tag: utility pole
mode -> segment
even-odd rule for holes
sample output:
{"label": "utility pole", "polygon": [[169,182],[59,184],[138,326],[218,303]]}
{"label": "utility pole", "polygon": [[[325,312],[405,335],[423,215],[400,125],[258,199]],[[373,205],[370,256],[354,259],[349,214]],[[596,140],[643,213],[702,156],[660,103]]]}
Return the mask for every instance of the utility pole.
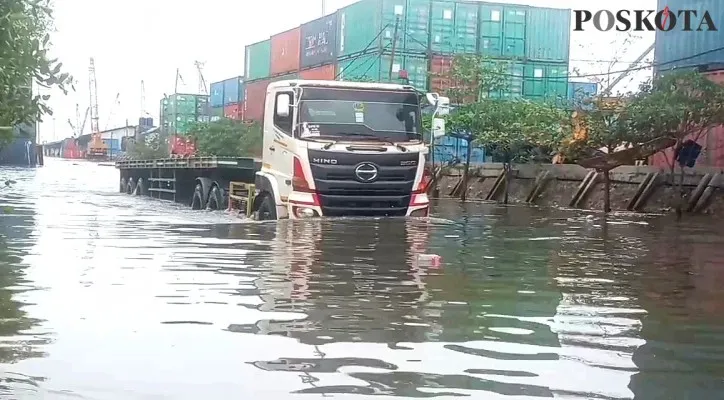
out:
{"label": "utility pole", "polygon": [[395,25],[393,33],[393,39],[391,51],[390,64],[389,71],[389,75],[388,79],[392,82],[392,77],[394,62],[396,48],[398,29],[400,21],[400,17],[399,14],[396,18],[396,20]]}
{"label": "utility pole", "polygon": [[326,14],[326,0],[321,0],[322,14],[322,16],[325,16]]}

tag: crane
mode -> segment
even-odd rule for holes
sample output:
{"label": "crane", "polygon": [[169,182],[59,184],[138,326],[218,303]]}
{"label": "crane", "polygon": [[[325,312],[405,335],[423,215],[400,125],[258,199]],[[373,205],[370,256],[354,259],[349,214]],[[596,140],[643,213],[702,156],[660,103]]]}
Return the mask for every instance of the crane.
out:
{"label": "crane", "polygon": [[140,106],[141,116],[144,117],[150,115],[146,110],[145,101],[145,84],[144,80],[141,80],[141,97],[140,102],[141,100]]}
{"label": "crane", "polygon": [[89,66],[89,81],[90,103],[89,102],[91,125],[91,140],[88,147],[88,154],[89,158],[105,158],[108,154],[108,146],[103,142],[99,128],[98,100],[96,75],[94,58],[91,56]]}
{"label": "crane", "polygon": [[205,62],[198,61],[194,61],[194,64],[197,70],[198,74],[198,90],[199,94],[209,95],[206,82],[203,73],[203,68],[205,64]]}
{"label": "crane", "polygon": [[109,115],[105,125],[104,130],[107,130],[115,111],[115,107],[120,104],[120,93],[117,93],[114,101],[109,109],[110,109]]}
{"label": "crane", "polygon": [[77,123],[73,124],[69,117],[68,122],[72,129],[75,137],[78,137],[82,135],[87,122],[90,110],[90,107],[87,107],[85,111],[84,117],[81,124],[79,106],[80,105],[76,104],[76,122]]}

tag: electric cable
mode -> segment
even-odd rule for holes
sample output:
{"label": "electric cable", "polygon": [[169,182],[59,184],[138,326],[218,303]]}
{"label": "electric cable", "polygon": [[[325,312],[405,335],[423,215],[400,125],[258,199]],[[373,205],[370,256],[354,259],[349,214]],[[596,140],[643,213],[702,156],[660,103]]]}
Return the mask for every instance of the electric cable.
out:
{"label": "electric cable", "polygon": [[372,46],[382,34],[390,25],[388,22],[378,33],[367,45],[357,56],[350,60],[350,64],[337,73],[334,79],[338,79],[339,76],[343,74],[345,70],[363,55],[365,55],[366,51],[370,49]]}
{"label": "electric cable", "polygon": [[[559,77],[547,78],[548,81],[567,81],[571,78],[602,77],[624,73],[638,71],[666,65],[673,64],[703,56],[709,54],[721,51],[724,51],[724,46],[712,49],[689,56],[663,62],[656,63],[652,63],[649,65],[624,69],[625,70],[610,71],[602,73],[590,74],[585,74],[573,76],[567,76],[564,78]],[[403,30],[403,34],[409,39],[421,45],[428,46],[410,35],[408,32]],[[516,78],[525,78],[527,76],[515,74],[504,73],[500,75]],[[502,60],[490,59],[493,61],[509,61],[507,60]],[[688,68],[695,67],[697,66],[691,66]]]}

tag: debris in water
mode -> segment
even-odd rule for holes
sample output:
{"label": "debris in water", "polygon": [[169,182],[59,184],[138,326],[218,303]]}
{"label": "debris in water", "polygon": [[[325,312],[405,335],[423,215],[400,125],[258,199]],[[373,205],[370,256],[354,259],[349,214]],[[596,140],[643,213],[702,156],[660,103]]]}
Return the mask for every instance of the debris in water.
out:
{"label": "debris in water", "polygon": [[416,260],[417,266],[426,267],[435,269],[440,267],[442,262],[441,256],[434,254],[418,254]]}

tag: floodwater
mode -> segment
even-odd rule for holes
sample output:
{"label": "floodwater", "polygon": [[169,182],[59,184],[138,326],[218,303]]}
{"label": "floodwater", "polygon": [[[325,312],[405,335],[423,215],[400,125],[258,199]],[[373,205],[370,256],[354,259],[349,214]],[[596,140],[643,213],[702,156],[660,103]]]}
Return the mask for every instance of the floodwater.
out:
{"label": "floodwater", "polygon": [[[355,400],[376,398],[569,399],[724,399],[724,225],[705,219],[673,224],[668,217],[620,215],[604,220],[590,213],[450,202],[437,204],[434,221],[392,219],[243,223],[223,212],[194,212],[180,205],[117,194],[118,173],[112,167],[50,159],[38,170],[0,169],[0,399],[270,399],[331,397]],[[438,267],[424,265],[418,254],[439,254],[444,262]],[[3,188],[5,178],[18,181]]]}

